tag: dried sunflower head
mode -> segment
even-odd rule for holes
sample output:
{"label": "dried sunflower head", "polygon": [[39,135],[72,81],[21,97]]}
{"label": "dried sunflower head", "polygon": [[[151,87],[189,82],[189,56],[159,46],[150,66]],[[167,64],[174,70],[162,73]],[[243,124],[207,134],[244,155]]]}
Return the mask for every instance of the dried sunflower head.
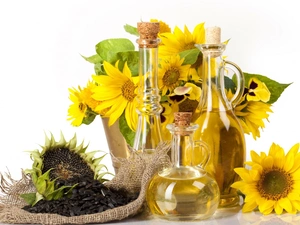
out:
{"label": "dried sunflower head", "polygon": [[79,145],[77,145],[77,140],[76,133],[70,141],[65,140],[63,133],[61,133],[59,141],[56,141],[52,133],[51,134],[50,138],[45,134],[45,143],[41,151],[37,149],[32,151],[29,151],[31,159],[34,161],[31,169],[26,169],[25,173],[30,175],[37,192],[35,193],[22,194],[22,196],[30,205],[34,205],[37,202],[42,199],[50,200],[54,199],[58,199],[68,194],[76,184],[72,180],[79,180],[73,178],[81,178],[86,179],[86,178],[98,180],[102,182],[106,181],[104,176],[110,173],[104,164],[100,164],[101,160],[105,157],[106,153],[97,158],[94,155],[100,151],[86,152],[88,145],[84,146],[83,142]]}

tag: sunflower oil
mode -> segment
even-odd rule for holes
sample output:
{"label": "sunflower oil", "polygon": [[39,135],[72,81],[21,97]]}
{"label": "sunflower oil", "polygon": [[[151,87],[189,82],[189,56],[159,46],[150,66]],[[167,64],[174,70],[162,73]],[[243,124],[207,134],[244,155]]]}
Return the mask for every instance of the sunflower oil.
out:
{"label": "sunflower oil", "polygon": [[[196,121],[195,123],[200,125],[199,129],[195,133],[195,138],[206,142],[212,151],[210,159],[204,169],[213,176],[217,182],[220,189],[221,196],[220,197],[220,207],[236,206],[239,202],[239,197],[236,189],[230,187],[234,182],[238,181],[239,177],[234,171],[234,168],[243,167],[243,163],[245,159],[245,142],[242,129],[235,116],[231,110],[225,111],[214,110],[207,113],[202,113]],[[200,164],[201,157],[199,152],[194,152],[194,159],[196,164]]]}
{"label": "sunflower oil", "polygon": [[[222,55],[227,45],[220,42],[220,28],[216,27],[206,29],[206,44],[195,45],[202,52],[203,56],[202,67],[203,71],[202,78],[202,93],[199,105],[194,114],[192,121],[199,125],[199,129],[195,133],[195,140],[199,140],[205,142],[211,151],[210,158],[205,168],[207,172],[211,174],[217,182],[220,190],[220,202],[219,207],[231,207],[236,206],[239,202],[239,197],[236,190],[230,187],[240,177],[235,173],[234,168],[244,166],[246,151],[244,133],[238,119],[233,112],[233,107],[239,102],[243,95],[244,89],[244,77],[242,72],[237,65],[229,61],[225,61]],[[201,152],[194,151],[194,159],[196,164],[200,164]],[[228,99],[226,93],[231,91],[234,93],[232,98]],[[230,71],[234,74],[231,79],[224,74]]]}
{"label": "sunflower oil", "polygon": [[173,164],[170,168],[166,168],[153,176],[148,185],[146,196],[148,207],[152,214],[158,217],[169,220],[199,220],[206,219],[214,214],[218,207],[220,198],[219,189],[216,181],[204,170],[199,166],[193,166],[193,153],[195,147],[202,149],[205,156],[202,159],[204,165],[207,161],[209,152],[204,143],[200,142],[194,142],[193,139],[194,132],[199,126],[195,124],[190,124],[190,121],[192,113],[183,112],[179,112],[175,114],[175,123],[166,125],[172,134],[171,151],[171,159]]}
{"label": "sunflower oil", "polygon": [[162,218],[170,220],[195,220],[206,219],[213,215],[217,209],[219,204],[219,190],[216,181],[211,177],[206,174],[199,172],[199,170],[192,167],[183,167],[164,171],[155,175],[149,185],[146,197],[149,209],[155,215]]}

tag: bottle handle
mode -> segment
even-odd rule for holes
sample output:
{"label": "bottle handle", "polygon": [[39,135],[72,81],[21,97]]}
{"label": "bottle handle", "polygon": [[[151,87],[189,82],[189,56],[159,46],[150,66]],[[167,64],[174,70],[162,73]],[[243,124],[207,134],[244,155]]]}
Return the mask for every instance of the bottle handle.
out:
{"label": "bottle handle", "polygon": [[198,141],[194,141],[194,149],[200,149],[196,151],[202,155],[199,155],[197,153],[197,157],[201,157],[202,159],[200,163],[199,164],[199,160],[196,159],[194,155],[193,160],[193,165],[197,166],[201,166],[199,167],[204,168],[208,162],[210,158],[210,153],[208,145],[204,142],[199,140]]}
{"label": "bottle handle", "polygon": [[235,74],[237,79],[236,85],[236,90],[232,98],[228,99],[231,104],[233,107],[236,106],[243,95],[245,86],[245,81],[244,76],[242,71],[239,67],[239,66],[234,63],[230,61],[226,61],[225,59],[225,68],[226,70],[230,70]]}

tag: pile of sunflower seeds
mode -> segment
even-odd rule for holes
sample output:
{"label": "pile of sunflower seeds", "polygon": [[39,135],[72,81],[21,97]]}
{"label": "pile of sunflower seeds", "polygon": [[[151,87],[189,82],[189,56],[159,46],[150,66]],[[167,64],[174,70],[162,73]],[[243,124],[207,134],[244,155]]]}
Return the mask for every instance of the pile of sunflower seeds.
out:
{"label": "pile of sunflower seeds", "polygon": [[81,177],[79,178],[75,178],[79,181],[74,180],[66,182],[60,181],[59,185],[68,185],[78,183],[72,190],[71,196],[65,197],[58,200],[41,200],[33,206],[28,205],[22,208],[25,210],[32,213],[52,213],[59,214],[65,216],[77,216],[102,212],[106,210],[125,205],[134,200],[139,196],[137,194],[133,195],[129,195],[126,191],[122,190],[115,190],[109,189],[97,180],[92,180],[88,178],[84,179]]}

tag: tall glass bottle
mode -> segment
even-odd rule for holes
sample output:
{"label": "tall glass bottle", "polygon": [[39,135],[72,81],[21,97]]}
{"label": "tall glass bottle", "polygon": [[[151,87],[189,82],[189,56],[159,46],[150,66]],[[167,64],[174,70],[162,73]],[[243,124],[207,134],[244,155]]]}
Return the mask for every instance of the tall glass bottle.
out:
{"label": "tall glass bottle", "polygon": [[195,148],[202,150],[203,156],[201,159],[204,167],[209,157],[209,152],[205,145],[201,142],[194,142],[193,137],[195,131],[199,126],[196,124],[190,124],[191,116],[191,112],[179,112],[175,114],[175,123],[166,125],[172,134],[171,153],[172,166],[164,169],[153,176],[149,183],[146,195],[146,199],[149,209],[154,216],[169,220],[198,220],[205,219],[213,215],[218,208],[219,200],[219,189],[216,181],[199,166],[194,166],[192,154]]}
{"label": "tall glass bottle", "polygon": [[149,153],[151,154],[162,140],[161,135],[161,125],[160,114],[162,110],[160,103],[160,98],[158,86],[158,47],[159,41],[158,37],[159,27],[159,23],[149,22],[141,22],[137,24],[137,26],[140,36],[137,42],[139,46],[139,72],[140,80],[137,99],[138,103],[137,109],[138,115],[138,123],[133,146],[133,149],[138,152]]}
{"label": "tall glass bottle", "polygon": [[[196,140],[201,140],[207,143],[211,151],[211,157],[205,169],[216,179],[220,190],[220,202],[219,207],[230,207],[239,204],[239,197],[236,190],[231,187],[232,183],[238,180],[239,176],[234,172],[234,168],[239,167],[243,167],[246,154],[244,133],[240,124],[233,111],[234,104],[239,101],[243,93],[244,87],[244,81],[243,74],[239,67],[231,62],[224,60],[222,56],[226,46],[220,42],[220,28],[215,27],[206,29],[206,44],[200,44],[195,46],[203,53],[203,71],[202,96],[198,107],[194,115],[193,121],[200,126],[195,135]],[[233,71],[236,78],[236,88],[235,93],[232,98],[228,99],[226,94],[224,72],[227,71]],[[195,156],[197,160],[197,153]]]}

